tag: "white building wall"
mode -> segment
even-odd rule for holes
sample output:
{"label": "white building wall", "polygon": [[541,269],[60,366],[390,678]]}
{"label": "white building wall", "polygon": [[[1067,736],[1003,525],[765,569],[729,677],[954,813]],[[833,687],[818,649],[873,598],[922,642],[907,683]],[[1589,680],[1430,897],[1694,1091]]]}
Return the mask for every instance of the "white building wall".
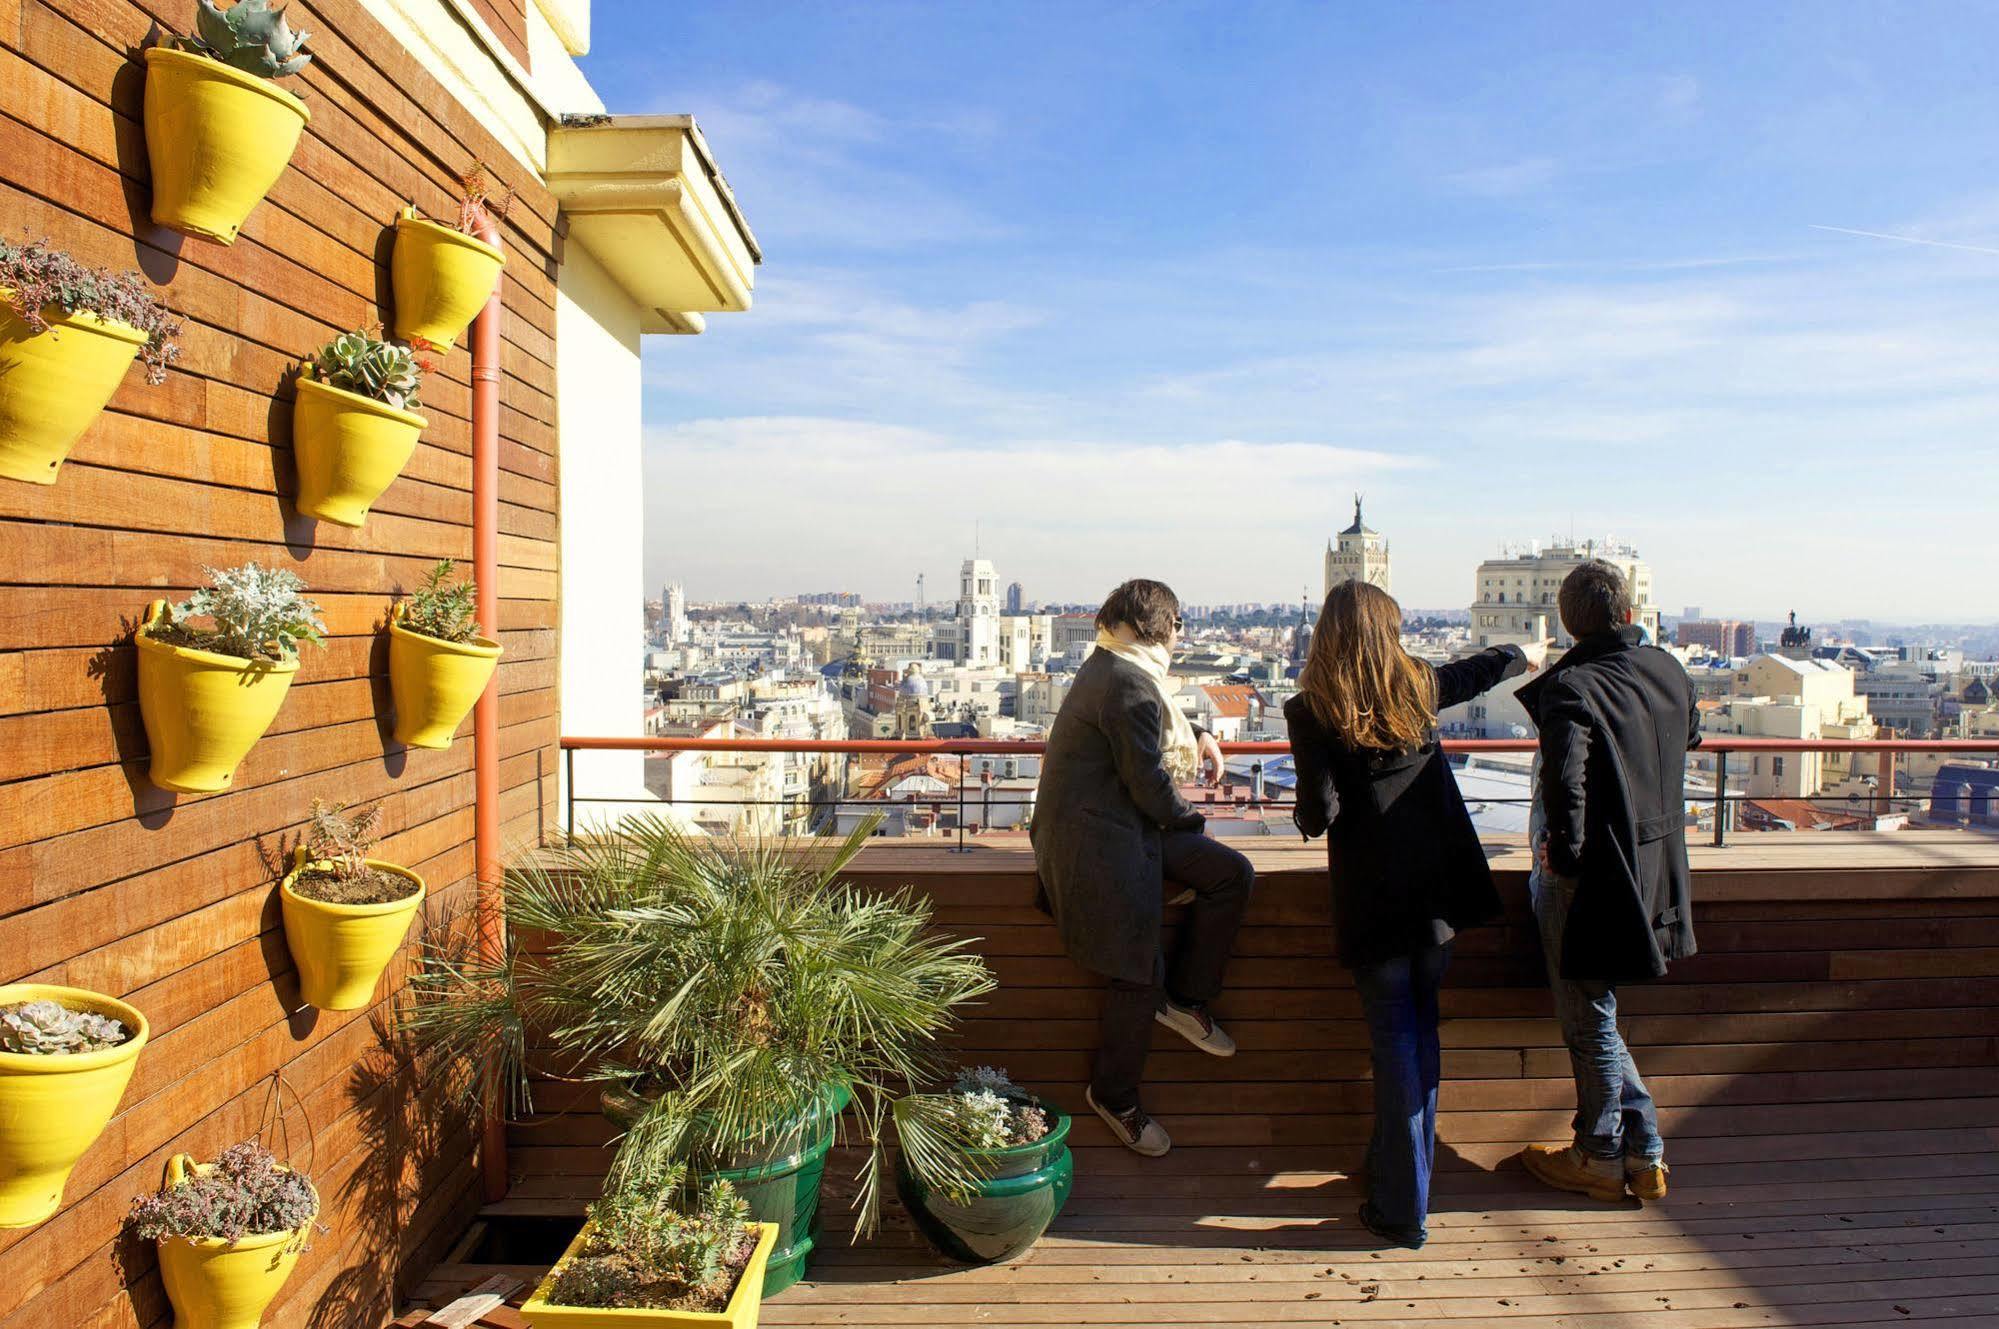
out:
{"label": "white building wall", "polygon": [[[566,735],[642,736],[643,708],[637,666],[639,645],[644,641],[642,558],[645,488],[642,484],[640,310],[588,254],[572,246],[565,255],[557,281],[557,426],[562,496],[560,547],[562,585],[560,684],[560,711]],[[578,796],[646,797],[643,753],[578,753],[575,762]],[[579,822],[605,810],[579,807]],[[566,769],[560,793],[567,806]]]}

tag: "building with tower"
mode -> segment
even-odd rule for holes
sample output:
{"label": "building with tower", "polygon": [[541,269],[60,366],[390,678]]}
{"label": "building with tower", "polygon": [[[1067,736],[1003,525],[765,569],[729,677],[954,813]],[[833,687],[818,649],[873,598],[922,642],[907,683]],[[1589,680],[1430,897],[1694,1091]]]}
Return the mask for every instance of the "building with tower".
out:
{"label": "building with tower", "polygon": [[1359,580],[1385,591],[1392,591],[1389,548],[1384,536],[1366,526],[1362,514],[1362,495],[1355,494],[1352,524],[1329,542],[1324,557],[1324,592],[1329,594],[1333,587],[1343,582]]}
{"label": "building with tower", "polygon": [[896,690],[894,717],[895,737],[902,739],[925,739],[930,737],[932,688],[919,663],[912,662],[906,667]]}
{"label": "building with tower", "polygon": [[962,666],[987,666],[1000,664],[1001,605],[995,568],[990,561],[975,557],[964,561],[961,568],[960,589],[955,619],[940,626],[935,652],[938,657]]}
{"label": "building with tower", "polygon": [[690,622],[688,618],[684,588],[679,582],[665,585],[662,600],[662,629],[667,644],[685,644],[690,638]]}
{"label": "building with tower", "polygon": [[1482,562],[1477,569],[1475,600],[1471,607],[1471,638],[1478,648],[1552,638],[1564,650],[1574,641],[1562,628],[1558,604],[1559,588],[1570,572],[1585,561],[1602,560],[1619,569],[1631,593],[1637,619],[1655,642],[1659,639],[1661,608],[1653,601],[1651,569],[1630,545],[1610,539],[1599,541],[1555,541],[1545,548],[1536,542],[1503,550],[1500,557]]}

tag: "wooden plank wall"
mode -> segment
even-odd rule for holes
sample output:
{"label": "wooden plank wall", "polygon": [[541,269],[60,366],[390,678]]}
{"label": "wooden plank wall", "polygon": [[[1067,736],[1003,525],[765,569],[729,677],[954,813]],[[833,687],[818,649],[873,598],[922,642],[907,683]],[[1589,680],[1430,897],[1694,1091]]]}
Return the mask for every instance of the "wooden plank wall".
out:
{"label": "wooden plank wall", "polygon": [[527,40],[527,0],[471,0],[472,5],[504,48],[525,68],[529,67],[530,56]]}
{"label": "wooden plank wall", "polygon": [[[430,426],[412,462],[360,532],[301,520],[291,511],[287,369],[331,336],[387,312],[386,227],[407,199],[435,217],[455,216],[454,174],[479,157],[522,194],[507,227],[502,391],[501,772],[504,833],[529,840],[553,820],[556,760],[557,483],[554,432],[553,199],[352,0],[292,0],[292,22],[313,32],[314,63],[293,83],[313,115],[291,167],[230,249],[185,240],[150,226],[137,45],[154,19],[185,29],[191,7],[180,0],[0,0],[0,224],[10,236],[46,236],[88,263],[140,268],[189,324],[179,366],[155,389],[134,372],[51,489],[0,482],[0,980],[45,980],[102,989],[139,1005],[155,1030],[118,1117],[76,1170],[63,1211],[36,1229],[0,1234],[0,1326],[162,1326],[169,1315],[150,1252],[117,1239],[129,1197],[156,1185],[171,1152],[210,1156],[258,1127],[274,1070],[303,1101],[285,1114],[295,1159],[313,1164],[330,1229],[306,1255],[267,1324],[343,1326],[383,1323],[396,1281],[429,1265],[476,1202],[472,1131],[438,1112],[382,1047],[383,1011],[301,1014],[266,857],[296,834],[313,798],[386,801],[385,855],[428,878],[432,922],[470,908],[473,822],[471,725],[448,752],[403,752],[388,739],[385,661],[377,630],[393,589],[410,584],[438,557],[471,557],[469,352],[460,345],[423,390]],[[309,652],[281,715],[223,796],[172,798],[148,786],[127,628],[150,598],[184,596],[208,567],[253,559],[298,571],[328,613],[328,649]]]}
{"label": "wooden plank wall", "polygon": [[[1626,988],[1622,1000],[1628,1034],[1670,1138],[1830,1135],[1886,1129],[1950,1132],[1991,1126],[1999,1105],[1999,868],[1915,868],[1697,872],[1699,956],[1676,966],[1670,982]],[[1301,864],[1263,875],[1219,1011],[1242,1051],[1220,1062],[1160,1033],[1149,1068],[1145,1104],[1170,1129],[1183,1172],[1211,1159],[1215,1175],[1283,1169],[1356,1169],[1371,1125],[1368,1038],[1356,993],[1332,957],[1324,870]],[[1090,979],[1062,956],[1054,929],[1032,907],[1032,876],[1023,866],[984,871],[951,866],[946,851],[908,848],[862,855],[854,879],[883,889],[910,882],[937,901],[939,926],[980,941],[1001,986],[965,1027],[959,1055],[968,1063],[1000,1064],[1077,1116],[1078,1172],[1120,1168],[1108,1131],[1081,1107],[1098,1001]],[[1521,871],[1500,872],[1506,923],[1461,937],[1445,994],[1439,1168],[1487,1167],[1526,1141],[1564,1139],[1574,1101],[1566,1054],[1554,1026]],[[588,1091],[552,1083],[537,1097],[544,1116],[515,1130],[516,1212],[561,1210],[587,1199],[604,1168],[606,1128]]]}

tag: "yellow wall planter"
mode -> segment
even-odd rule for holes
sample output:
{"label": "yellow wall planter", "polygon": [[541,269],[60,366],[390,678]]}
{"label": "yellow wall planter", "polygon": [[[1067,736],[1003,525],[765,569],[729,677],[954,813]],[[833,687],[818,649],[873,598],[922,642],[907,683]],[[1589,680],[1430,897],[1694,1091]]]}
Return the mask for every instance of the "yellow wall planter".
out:
{"label": "yellow wall planter", "polygon": [[293,447],[298,476],[298,512],[349,527],[362,527],[370,507],[407,465],[427,420],[419,415],[304,376],[299,377],[293,419]]}
{"label": "yellow wall planter", "polygon": [[121,1021],[132,1035],[123,1045],[97,1052],[47,1056],[0,1052],[0,1227],[15,1228],[38,1224],[56,1211],[72,1168],[113,1117],[150,1032],[143,1014],[127,1004],[87,990],[39,984],[0,985],[0,1006],[49,999],[75,1010],[87,1010]]}
{"label": "yellow wall planter", "polygon": [[43,312],[48,328],[37,334],[5,303],[13,291],[0,286],[0,477],[51,486],[74,444],[116,392],[127,369],[147,339],[146,333],[121,322],[103,320],[88,312],[66,314],[54,306]]}
{"label": "yellow wall planter", "polygon": [[463,643],[448,642],[403,628],[400,621],[404,607],[399,603],[390,611],[390,676],[396,715],[395,740],[413,748],[448,749],[457,729],[487,687],[503,650],[498,643],[482,637]]}
{"label": "yellow wall planter", "polygon": [[593,1229],[587,1223],[532,1296],[521,1306],[521,1314],[533,1329],[755,1329],[759,1322],[765,1268],[778,1234],[777,1224],[757,1223],[758,1237],[752,1255],[725,1310],[718,1313],[564,1306],[547,1299],[563,1266],[578,1253]]}
{"label": "yellow wall planter", "polygon": [[441,353],[447,352],[490,299],[504,263],[504,251],[457,230],[416,216],[413,209],[405,209],[398,221],[391,263],[395,310],[394,337],[407,342],[426,341]]}
{"label": "yellow wall planter", "polygon": [[[263,1315],[288,1278],[306,1241],[308,1225],[291,1231],[239,1238],[233,1245],[219,1238],[162,1237],[157,1243],[161,1278],[175,1311],[174,1329],[258,1329]],[[178,1153],[167,1164],[167,1185],[173,1186],[210,1167]]]}
{"label": "yellow wall planter", "polygon": [[144,95],[144,123],[153,192],[152,221],[185,234],[226,244],[233,242],[241,225],[285,171],[310,114],[304,102],[269,80],[192,53],[155,46],[144,51],[147,73]]}
{"label": "yellow wall planter", "polygon": [[298,893],[293,887],[300,873],[309,866],[301,846],[292,869],[281,884],[281,902],[288,946],[299,972],[304,1001],[323,1010],[357,1010],[369,1006],[380,975],[403,944],[412,919],[425,897],[425,884],[417,874],[399,866],[370,859],[369,866],[410,880],[414,891],[401,900],[372,904],[347,904],[316,901]]}
{"label": "yellow wall planter", "polygon": [[153,601],[137,637],[139,698],[151,755],[149,778],[157,787],[178,792],[215,792],[228,788],[236,768],[274,720],[298,667],[298,661],[251,661],[157,641],[147,635],[147,629],[165,620],[166,601]]}

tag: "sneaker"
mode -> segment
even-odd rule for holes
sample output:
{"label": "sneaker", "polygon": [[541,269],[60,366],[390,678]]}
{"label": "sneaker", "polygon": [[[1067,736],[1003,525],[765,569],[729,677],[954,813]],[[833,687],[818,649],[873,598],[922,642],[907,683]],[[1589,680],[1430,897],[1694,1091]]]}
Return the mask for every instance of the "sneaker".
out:
{"label": "sneaker", "polygon": [[1667,1194],[1670,1169],[1661,1157],[1647,1159],[1627,1157],[1625,1161],[1625,1179],[1633,1195],[1642,1200],[1655,1201],[1665,1198]]}
{"label": "sneaker", "polygon": [[1573,1146],[1528,1145],[1518,1157],[1527,1171],[1537,1179],[1558,1190],[1582,1194],[1603,1202],[1617,1202],[1625,1198],[1625,1175],[1622,1160],[1594,1158]]}
{"label": "sneaker", "polygon": [[1171,1149],[1171,1141],[1168,1132],[1136,1105],[1124,1112],[1114,1112],[1097,1103],[1090,1089],[1085,1087],[1085,1101],[1110,1128],[1119,1141],[1135,1152],[1148,1157],[1162,1156]]}
{"label": "sneaker", "polygon": [[1358,1212],[1358,1220],[1369,1232],[1388,1243],[1410,1249],[1420,1249],[1427,1241],[1427,1233],[1420,1231],[1413,1232],[1387,1224],[1371,1202],[1362,1203]]}
{"label": "sneaker", "polygon": [[1236,1043],[1214,1020],[1203,1004],[1180,1005],[1168,997],[1155,1014],[1159,1023],[1179,1034],[1200,1051],[1219,1057],[1230,1057],[1236,1053]]}

